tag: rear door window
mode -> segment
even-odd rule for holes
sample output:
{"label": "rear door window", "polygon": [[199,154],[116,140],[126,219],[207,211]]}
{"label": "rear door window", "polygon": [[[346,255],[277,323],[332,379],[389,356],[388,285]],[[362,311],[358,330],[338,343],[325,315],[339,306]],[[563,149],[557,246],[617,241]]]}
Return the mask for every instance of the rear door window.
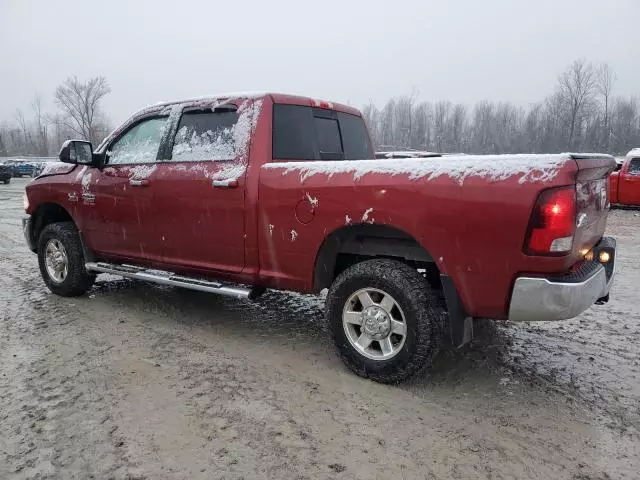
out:
{"label": "rear door window", "polygon": [[373,152],[364,122],[361,117],[331,110],[295,105],[275,104],[273,112],[273,159],[292,160],[348,160],[373,158]]}
{"label": "rear door window", "polygon": [[188,111],[183,114],[179,123],[172,150],[172,159],[178,161],[231,160],[238,155],[234,134],[236,125],[238,121],[238,114],[235,108],[230,108],[217,111],[203,110]]}

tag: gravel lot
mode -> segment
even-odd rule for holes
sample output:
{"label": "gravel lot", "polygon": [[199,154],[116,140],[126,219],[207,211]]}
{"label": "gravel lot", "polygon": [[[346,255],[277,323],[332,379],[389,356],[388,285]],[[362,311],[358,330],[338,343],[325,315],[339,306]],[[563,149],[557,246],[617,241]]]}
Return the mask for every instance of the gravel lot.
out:
{"label": "gravel lot", "polygon": [[617,281],[608,304],[593,308],[575,320],[552,324],[480,324],[480,333],[471,348],[440,354],[431,375],[396,387],[379,385],[351,375],[335,356],[322,328],[322,298],[273,291],[254,303],[102,276],[88,296],[68,300],[51,295],[40,280],[36,257],[24,246],[20,225],[24,179],[0,188],[0,479],[54,478],[177,479],[207,478],[244,479],[262,478],[579,479],[639,478],[640,458],[640,213],[629,209],[611,212],[608,233],[617,237],[620,251]]}

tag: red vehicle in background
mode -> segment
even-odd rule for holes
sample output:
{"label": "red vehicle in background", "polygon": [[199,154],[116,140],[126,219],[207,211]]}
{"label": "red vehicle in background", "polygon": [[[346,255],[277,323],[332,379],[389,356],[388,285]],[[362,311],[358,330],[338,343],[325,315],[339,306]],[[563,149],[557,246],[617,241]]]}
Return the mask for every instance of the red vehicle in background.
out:
{"label": "red vehicle in background", "polygon": [[610,175],[609,185],[610,203],[615,204],[629,206],[640,206],[640,147],[630,151],[625,158],[619,169]]}

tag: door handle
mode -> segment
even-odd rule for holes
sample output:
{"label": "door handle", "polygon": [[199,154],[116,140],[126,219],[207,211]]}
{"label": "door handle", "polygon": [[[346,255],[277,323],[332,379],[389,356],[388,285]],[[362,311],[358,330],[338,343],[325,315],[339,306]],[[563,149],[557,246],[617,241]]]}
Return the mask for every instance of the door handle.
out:
{"label": "door handle", "polygon": [[224,180],[213,180],[212,184],[216,188],[237,188],[239,185],[238,181],[234,179],[228,179]]}
{"label": "door handle", "polygon": [[129,182],[131,186],[144,187],[149,185],[149,181],[145,179],[130,179]]}

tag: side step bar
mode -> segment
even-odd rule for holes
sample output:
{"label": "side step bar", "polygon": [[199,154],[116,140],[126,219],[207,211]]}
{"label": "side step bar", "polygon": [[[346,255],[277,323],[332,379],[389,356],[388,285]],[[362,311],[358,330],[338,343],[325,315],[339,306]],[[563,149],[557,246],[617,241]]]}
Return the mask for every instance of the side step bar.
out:
{"label": "side step bar", "polygon": [[239,298],[254,298],[253,290],[247,288],[232,286],[227,286],[216,282],[194,278],[177,275],[170,272],[143,268],[131,265],[121,264],[112,264],[100,262],[87,262],[84,267],[89,271],[104,273],[108,273],[137,280],[141,280],[165,285],[176,286],[188,289],[212,293]]}

